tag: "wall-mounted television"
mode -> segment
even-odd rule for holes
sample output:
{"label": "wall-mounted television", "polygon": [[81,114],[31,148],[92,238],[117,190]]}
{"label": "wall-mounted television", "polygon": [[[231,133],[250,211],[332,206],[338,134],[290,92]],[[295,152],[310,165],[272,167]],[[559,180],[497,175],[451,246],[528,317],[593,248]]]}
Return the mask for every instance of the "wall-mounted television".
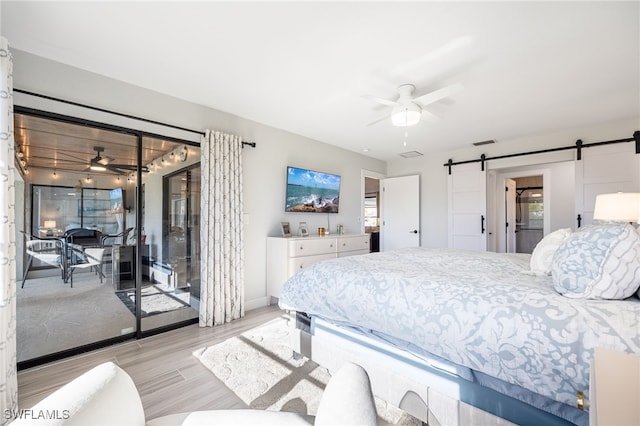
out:
{"label": "wall-mounted television", "polygon": [[286,203],[285,211],[290,212],[339,213],[339,198],[341,177],[338,175],[289,166],[288,165],[287,170]]}
{"label": "wall-mounted television", "polygon": [[124,196],[123,192],[124,192],[122,187],[116,187],[118,188],[111,189],[109,194],[110,198],[111,211],[115,212],[121,211],[125,208],[124,203]]}

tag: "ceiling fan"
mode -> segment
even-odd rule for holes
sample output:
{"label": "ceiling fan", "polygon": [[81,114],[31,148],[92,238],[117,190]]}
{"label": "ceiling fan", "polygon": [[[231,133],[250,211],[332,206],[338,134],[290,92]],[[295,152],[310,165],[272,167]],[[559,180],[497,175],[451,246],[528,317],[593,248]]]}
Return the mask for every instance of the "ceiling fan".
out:
{"label": "ceiling fan", "polygon": [[[93,171],[109,171],[121,175],[126,174],[126,171],[133,171],[137,170],[137,165],[121,164],[113,164],[114,159],[106,156],[102,158],[101,153],[104,152],[104,147],[96,146],[93,148],[96,152],[96,156],[90,160],[89,169]],[[148,170],[146,166],[142,166],[142,172],[147,172]]]}
{"label": "ceiling fan", "polygon": [[463,89],[462,84],[456,83],[436,90],[417,97],[412,97],[416,87],[412,84],[403,84],[398,87],[398,99],[394,101],[367,95],[365,97],[383,105],[392,107],[390,114],[367,125],[371,126],[390,117],[393,125],[403,127],[408,127],[418,124],[422,116],[429,116],[433,118],[438,118],[436,116],[425,109],[428,105],[459,92]]}

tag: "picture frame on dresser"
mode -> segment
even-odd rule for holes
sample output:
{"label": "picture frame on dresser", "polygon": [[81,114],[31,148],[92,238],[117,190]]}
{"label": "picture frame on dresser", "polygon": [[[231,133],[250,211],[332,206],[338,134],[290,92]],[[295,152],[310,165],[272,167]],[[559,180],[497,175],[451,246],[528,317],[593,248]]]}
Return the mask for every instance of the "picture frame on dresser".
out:
{"label": "picture frame on dresser", "polygon": [[291,235],[289,222],[280,222],[282,235],[284,237],[290,237]]}
{"label": "picture frame on dresser", "polygon": [[305,237],[309,236],[307,224],[306,222],[301,222],[299,223],[298,232],[298,236],[301,237]]}

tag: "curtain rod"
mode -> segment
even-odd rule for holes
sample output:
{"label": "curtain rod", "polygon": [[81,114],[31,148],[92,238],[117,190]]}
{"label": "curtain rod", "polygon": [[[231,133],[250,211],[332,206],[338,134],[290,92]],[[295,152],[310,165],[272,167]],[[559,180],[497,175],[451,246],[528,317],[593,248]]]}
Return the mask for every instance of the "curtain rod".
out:
{"label": "curtain rod", "polygon": [[485,161],[492,160],[501,159],[529,155],[554,152],[573,149],[577,149],[577,160],[581,160],[581,150],[585,148],[627,142],[635,141],[635,150],[636,154],[640,154],[640,131],[634,131],[633,137],[629,138],[584,144],[582,140],[578,139],[575,145],[562,147],[545,149],[533,151],[512,154],[500,155],[492,157],[487,157],[483,154],[477,159],[455,162],[451,159],[442,165],[449,168],[448,174],[452,174],[452,166],[472,163],[481,162],[481,170],[485,171]]}
{"label": "curtain rod", "polygon": [[[24,94],[45,99],[63,103],[84,108],[115,115],[139,121],[145,122],[162,126],[205,136],[205,132],[169,124],[132,115],[118,112],[76,102],[37,93],[17,88],[12,91]],[[256,142],[247,142],[243,141],[242,146],[248,145],[254,148],[256,147]]]}

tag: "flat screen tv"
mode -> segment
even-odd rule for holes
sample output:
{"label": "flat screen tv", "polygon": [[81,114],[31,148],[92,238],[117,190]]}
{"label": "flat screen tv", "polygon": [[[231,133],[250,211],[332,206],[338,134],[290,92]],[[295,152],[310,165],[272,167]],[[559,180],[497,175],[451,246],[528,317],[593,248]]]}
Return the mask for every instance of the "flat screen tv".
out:
{"label": "flat screen tv", "polygon": [[122,211],[124,207],[124,195],[122,187],[118,187],[110,190],[110,203],[112,211],[115,212]]}
{"label": "flat screen tv", "polygon": [[339,213],[339,198],[341,177],[338,175],[288,166],[287,171],[286,204],[285,211],[290,212]]}

